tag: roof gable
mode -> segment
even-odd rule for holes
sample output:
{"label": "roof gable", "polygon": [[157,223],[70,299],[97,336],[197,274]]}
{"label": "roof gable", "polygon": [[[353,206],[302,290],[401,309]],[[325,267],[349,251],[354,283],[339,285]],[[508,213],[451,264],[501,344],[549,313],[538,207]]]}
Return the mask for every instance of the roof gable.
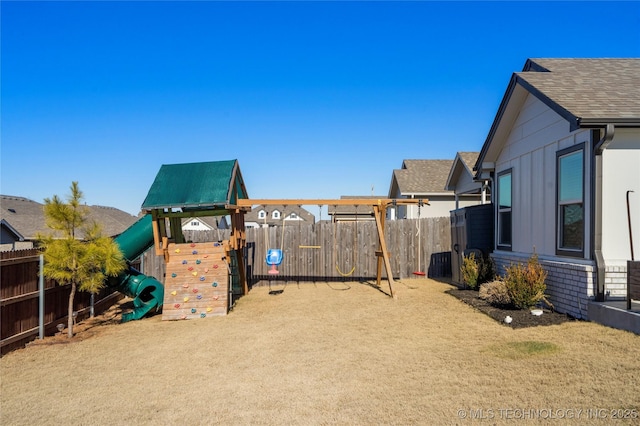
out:
{"label": "roof gable", "polygon": [[444,188],[451,191],[455,191],[457,185],[460,180],[466,178],[469,180],[473,180],[473,167],[479,156],[479,152],[458,152],[453,162]]}
{"label": "roof gable", "polygon": [[157,209],[185,208],[190,209],[223,208],[228,205],[234,205],[239,198],[243,199],[248,198],[237,160],[162,165],[141,207],[146,210]]}
{"label": "roof gable", "polygon": [[632,127],[640,127],[640,59],[607,59],[528,59],[522,71],[513,73],[474,168],[479,174],[486,158],[494,158],[500,150],[528,95],[533,95],[568,122],[570,131],[580,128],[603,127],[607,124],[613,124]]}

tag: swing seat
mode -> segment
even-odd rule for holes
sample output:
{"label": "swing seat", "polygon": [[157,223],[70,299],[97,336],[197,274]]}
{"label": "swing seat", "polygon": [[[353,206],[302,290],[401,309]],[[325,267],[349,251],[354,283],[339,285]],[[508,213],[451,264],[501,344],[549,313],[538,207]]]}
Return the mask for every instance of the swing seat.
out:
{"label": "swing seat", "polygon": [[280,265],[283,259],[283,254],[281,249],[270,249],[267,251],[266,260],[266,264],[271,266],[275,266]]}
{"label": "swing seat", "polygon": [[266,263],[272,267],[268,270],[268,274],[275,275],[280,273],[276,268],[276,266],[281,264],[283,257],[282,250],[278,249],[268,249],[266,257]]}

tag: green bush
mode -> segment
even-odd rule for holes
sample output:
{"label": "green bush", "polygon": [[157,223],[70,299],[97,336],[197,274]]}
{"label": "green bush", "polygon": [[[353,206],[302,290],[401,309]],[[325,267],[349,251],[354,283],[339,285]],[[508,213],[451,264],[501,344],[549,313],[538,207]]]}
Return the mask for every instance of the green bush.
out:
{"label": "green bush", "polygon": [[531,308],[542,300],[551,305],[545,297],[547,272],[543,269],[538,260],[537,254],[535,254],[524,264],[517,264],[507,267],[504,281],[509,298],[514,307],[521,309]]}
{"label": "green bush", "polygon": [[476,258],[475,252],[471,252],[468,256],[463,256],[463,262],[461,269],[462,278],[465,284],[472,289],[477,289],[480,284],[493,280],[495,274],[492,259],[486,259],[482,256]]}
{"label": "green bush", "polygon": [[472,289],[476,289],[478,287],[479,269],[479,265],[475,257],[475,253],[471,252],[468,256],[463,256],[463,263],[461,267],[461,272],[463,280],[466,285]]}

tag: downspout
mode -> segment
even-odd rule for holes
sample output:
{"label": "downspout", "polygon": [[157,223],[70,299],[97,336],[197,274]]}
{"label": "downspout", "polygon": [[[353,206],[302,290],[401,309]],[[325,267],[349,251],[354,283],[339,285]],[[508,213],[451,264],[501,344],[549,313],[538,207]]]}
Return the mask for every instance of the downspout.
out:
{"label": "downspout", "polygon": [[602,254],[602,221],[603,203],[602,199],[603,175],[603,159],[602,154],[614,138],[615,126],[611,123],[606,125],[603,136],[593,148],[592,173],[592,201],[593,199],[592,216],[593,254],[596,265],[596,301],[605,301],[605,265],[604,258]]}

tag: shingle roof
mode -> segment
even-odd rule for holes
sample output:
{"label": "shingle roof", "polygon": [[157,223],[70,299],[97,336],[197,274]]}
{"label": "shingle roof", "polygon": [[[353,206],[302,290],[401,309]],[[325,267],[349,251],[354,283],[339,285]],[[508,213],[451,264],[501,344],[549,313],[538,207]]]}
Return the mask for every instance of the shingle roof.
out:
{"label": "shingle roof", "polygon": [[464,163],[469,169],[471,173],[480,153],[478,152],[458,152],[458,154]]}
{"label": "shingle roof", "polygon": [[393,175],[401,194],[421,194],[444,193],[451,192],[444,190],[453,160],[404,160],[402,168],[394,170]]}
{"label": "shingle roof", "polygon": [[[38,233],[46,234],[52,231],[46,226],[43,209],[44,205],[32,200],[23,197],[0,195],[0,219],[4,220],[26,240],[31,240],[35,239]],[[100,224],[104,235],[115,236],[121,233],[134,223],[136,222],[138,218],[118,209],[112,207],[98,206],[87,206],[89,210],[88,220],[94,220]]]}
{"label": "shingle roof", "polygon": [[[328,213],[330,216],[335,215],[349,215],[354,216],[361,215],[365,216],[367,215],[371,215],[374,213],[373,208],[365,205],[360,206],[338,205],[337,206],[329,205],[328,208]],[[387,196],[375,195],[370,196],[341,196],[340,199],[368,199],[375,200],[387,198]]]}
{"label": "shingle roof", "polygon": [[619,120],[640,122],[640,58],[622,59],[605,58],[597,59],[553,59],[541,58],[528,60],[522,72],[516,73],[520,83],[528,89],[545,97],[578,119],[578,124],[585,125],[612,122]]}
{"label": "shingle roof", "polygon": [[478,176],[482,171],[482,164],[488,156],[493,159],[499,150],[492,148],[496,140],[501,142],[507,137],[510,127],[527,95],[531,94],[568,122],[570,131],[574,131],[580,128],[601,128],[611,124],[618,126],[640,127],[640,58],[620,59],[616,58],[585,59],[581,58],[534,58],[526,61],[523,71],[513,73],[475,166]]}

